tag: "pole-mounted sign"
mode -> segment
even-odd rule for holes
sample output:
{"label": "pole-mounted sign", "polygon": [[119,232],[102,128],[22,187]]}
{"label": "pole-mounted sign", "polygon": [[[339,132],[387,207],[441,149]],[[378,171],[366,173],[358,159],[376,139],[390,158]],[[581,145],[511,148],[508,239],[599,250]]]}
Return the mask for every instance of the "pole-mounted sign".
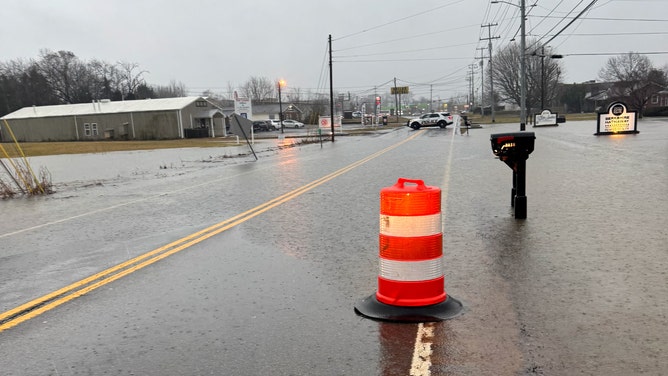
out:
{"label": "pole-mounted sign", "polygon": [[553,113],[548,109],[544,109],[540,114],[534,114],[534,127],[545,126],[558,126],[557,118],[559,114]]}
{"label": "pole-mounted sign", "polygon": [[391,93],[392,95],[399,94],[408,94],[409,92],[409,87],[407,86],[403,86],[405,87],[391,87]]}
{"label": "pole-mounted sign", "polygon": [[637,129],[637,111],[628,111],[626,104],[619,102],[615,102],[610,105],[605,113],[598,113],[597,126],[597,131],[594,135],[630,134],[636,134],[640,132]]}

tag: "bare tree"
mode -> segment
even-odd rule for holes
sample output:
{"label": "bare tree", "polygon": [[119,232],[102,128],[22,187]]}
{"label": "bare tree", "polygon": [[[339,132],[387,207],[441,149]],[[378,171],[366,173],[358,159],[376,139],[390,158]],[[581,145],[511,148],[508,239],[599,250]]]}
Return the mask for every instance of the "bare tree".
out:
{"label": "bare tree", "polygon": [[559,88],[562,78],[562,70],[561,65],[551,58],[552,54],[550,49],[543,49],[535,51],[527,57],[527,74],[528,85],[527,96],[533,99],[527,102],[530,109],[536,109],[543,110],[542,106],[548,107],[559,97]]}
{"label": "bare tree", "polygon": [[652,67],[651,62],[648,57],[637,53],[629,52],[630,53],[609,58],[604,66],[599,73],[600,78],[606,81],[641,82],[646,79]]}
{"label": "bare tree", "polygon": [[36,62],[32,60],[26,61],[20,60],[12,60],[4,63],[0,63],[0,115],[6,114],[24,107],[35,105],[47,105],[59,103],[59,99],[54,96],[46,79],[40,72]]}
{"label": "bare tree", "polygon": [[[46,105],[64,103],[82,103],[102,99],[116,100],[151,97],[155,96],[153,89],[146,85],[142,75],[147,72],[139,69],[139,65],[135,63],[120,62],[113,64],[95,59],[88,62],[80,60],[75,54],[69,51],[54,52],[43,48],[40,52],[40,59],[27,61],[18,60],[5,62],[0,62],[0,113],[5,114],[23,107],[33,105]],[[163,87],[163,93],[168,93],[165,97],[186,96],[185,86],[181,83],[172,82],[171,86]]]}
{"label": "bare tree", "polygon": [[259,101],[263,101],[276,98],[278,97],[275,94],[277,87],[277,81],[273,81],[265,77],[261,77],[253,76],[243,85],[241,89],[241,93],[246,97],[252,100]]}
{"label": "bare tree", "polygon": [[666,73],[660,70],[654,68],[650,60],[647,56],[632,52],[610,58],[606,63],[599,73],[600,78],[606,81],[616,82],[612,89],[611,94],[612,99],[628,101],[628,104],[633,108],[639,111],[640,118],[642,117],[644,109],[652,94],[661,90],[666,83]]}
{"label": "bare tree", "polygon": [[162,98],[183,97],[187,96],[187,92],[185,84],[179,81],[171,80],[168,86],[160,86],[160,85],[152,87],[153,91],[157,98]]}
{"label": "bare tree", "polygon": [[[546,57],[541,57],[542,53],[531,51],[526,56],[527,91],[526,102],[527,109],[537,109],[541,103],[541,93],[545,93],[544,101],[548,106],[558,95],[557,88],[561,80],[562,70],[559,61]],[[495,94],[499,94],[500,100],[509,101],[519,106],[521,105],[520,64],[521,56],[520,45],[513,43],[499,50],[494,57],[493,73]],[[529,45],[534,44],[529,41]]]}
{"label": "bare tree", "polygon": [[225,99],[224,95],[217,93],[210,89],[205,89],[200,95],[200,96],[208,98],[215,100],[223,100]]}
{"label": "bare tree", "polygon": [[494,60],[493,70],[494,84],[497,93],[499,93],[502,101],[510,101],[519,106],[521,101],[520,84],[520,47],[516,44],[511,44],[497,51],[493,58]]}
{"label": "bare tree", "polygon": [[94,78],[91,84],[93,99],[101,99],[122,100],[121,96],[119,72],[116,66],[103,61],[94,59],[88,63],[89,70],[93,73]]}
{"label": "bare tree", "polygon": [[228,81],[226,85],[226,91],[223,97],[223,99],[232,100],[234,97],[235,86],[234,85],[231,81]]}
{"label": "bare tree", "polygon": [[120,88],[123,99],[135,99],[137,88],[141,85],[146,84],[142,76],[142,75],[148,71],[137,71],[139,67],[138,63],[118,62],[117,64],[118,74],[120,81]]}
{"label": "bare tree", "polygon": [[40,50],[41,58],[38,62],[39,71],[46,80],[54,95],[60,99],[63,103],[78,103],[90,101],[92,98],[89,85],[89,81],[91,74],[86,66],[71,51],[62,51],[54,52],[47,50]]}
{"label": "bare tree", "polygon": [[287,95],[288,100],[297,103],[301,101],[302,97],[300,88],[290,88],[290,90],[288,94]]}

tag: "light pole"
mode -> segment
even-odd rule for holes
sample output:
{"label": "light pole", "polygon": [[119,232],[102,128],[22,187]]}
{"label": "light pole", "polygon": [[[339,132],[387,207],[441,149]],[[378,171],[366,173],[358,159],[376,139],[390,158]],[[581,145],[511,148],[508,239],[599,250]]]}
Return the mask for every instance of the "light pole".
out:
{"label": "light pole", "polygon": [[520,124],[520,131],[525,131],[526,127],[526,56],[525,52],[526,46],[525,13],[525,0],[520,0],[521,26],[521,44],[520,48],[521,52],[521,62],[520,66],[521,72],[521,96],[520,103],[521,101]]}
{"label": "light pole", "polygon": [[545,55],[545,46],[541,46],[541,52],[539,55],[537,50],[532,53],[533,56],[537,56],[541,58],[541,111],[545,109],[545,76],[544,57],[548,57],[552,59],[559,59],[563,58],[563,55],[557,54]]}
{"label": "light pole", "polygon": [[284,133],[283,114],[282,109],[281,88],[286,85],[286,81],[282,79],[281,78],[278,82],[278,87],[279,107],[279,120],[281,128],[281,133]]}
{"label": "light pole", "polygon": [[[525,0],[520,0],[521,26],[521,35],[520,52],[521,52],[520,67],[520,131],[525,131],[526,127],[526,56],[525,52],[526,44],[526,35],[525,22],[526,14]],[[514,6],[518,5],[502,0],[496,0],[491,2],[492,4],[501,3],[505,3]]]}

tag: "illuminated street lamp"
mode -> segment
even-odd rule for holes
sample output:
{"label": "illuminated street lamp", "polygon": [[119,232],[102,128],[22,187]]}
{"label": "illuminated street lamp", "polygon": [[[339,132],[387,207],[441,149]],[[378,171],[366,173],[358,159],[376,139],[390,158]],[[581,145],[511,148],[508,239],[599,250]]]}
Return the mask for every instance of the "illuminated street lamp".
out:
{"label": "illuminated street lamp", "polygon": [[286,86],[286,81],[282,79],[281,78],[278,82],[278,88],[279,108],[279,120],[281,128],[281,133],[284,133],[283,114],[282,109],[281,88],[285,86]]}

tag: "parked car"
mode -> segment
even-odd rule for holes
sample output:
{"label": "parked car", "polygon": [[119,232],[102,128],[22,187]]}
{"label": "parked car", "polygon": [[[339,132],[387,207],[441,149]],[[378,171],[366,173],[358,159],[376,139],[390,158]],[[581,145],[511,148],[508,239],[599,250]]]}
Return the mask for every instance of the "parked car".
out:
{"label": "parked car", "polygon": [[283,120],[283,123],[284,127],[299,128],[305,127],[304,126],[304,124],[300,122],[294,120],[286,119],[287,120]]}
{"label": "parked car", "polygon": [[406,125],[416,130],[421,127],[430,126],[439,126],[440,128],[444,128],[448,125],[453,124],[453,118],[451,114],[447,112],[437,112],[433,113],[430,113],[423,115],[418,118],[409,119]]}
{"label": "parked car", "polygon": [[270,131],[273,127],[268,120],[262,120],[258,121],[253,121],[253,130],[254,132],[265,131]]}
{"label": "parked car", "polygon": [[277,120],[271,119],[273,120],[268,120],[275,131],[276,130],[280,130],[281,128],[280,122]]}

